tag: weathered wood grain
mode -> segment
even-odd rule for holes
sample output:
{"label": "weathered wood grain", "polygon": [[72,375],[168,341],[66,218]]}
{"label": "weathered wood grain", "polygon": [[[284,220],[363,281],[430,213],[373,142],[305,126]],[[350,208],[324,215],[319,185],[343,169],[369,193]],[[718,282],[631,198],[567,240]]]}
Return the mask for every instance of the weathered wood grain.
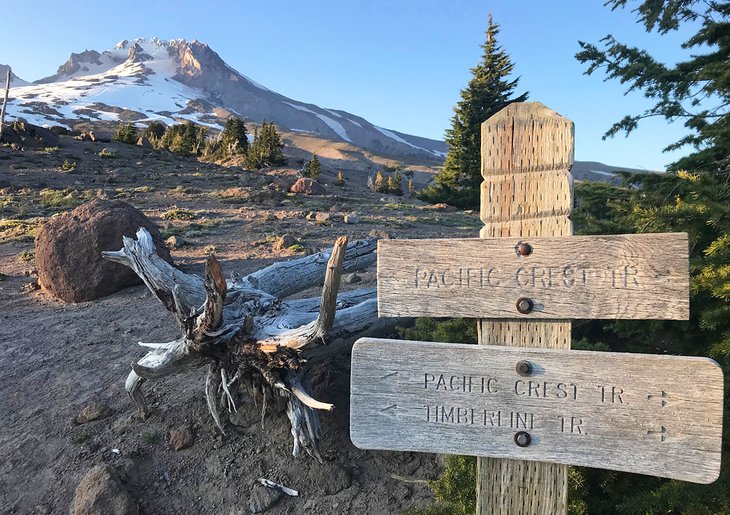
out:
{"label": "weathered wood grain", "polygon": [[[457,316],[481,318],[561,319],[689,319],[688,239],[685,233],[604,236],[495,238],[485,239],[383,240],[378,242],[378,289],[380,316]],[[524,315],[516,309],[516,300],[523,297],[534,301],[534,311]],[[518,243],[528,243],[532,248],[531,254],[522,257],[516,250]]]}
{"label": "weathered wood grain", "polygon": [[[589,466],[708,483],[719,476],[722,436],[723,374],[716,362],[705,358],[435,343],[363,338],[357,341],[352,352],[351,417],[351,439],[360,448],[461,454]],[[513,440],[517,431],[527,431],[533,439],[528,447],[519,447]],[[533,371],[528,377],[517,374],[516,364],[523,360],[530,362]]]}
{"label": "weathered wood grain", "polygon": [[[479,235],[484,238],[501,237],[568,236],[574,232],[569,216],[573,206],[573,179],[570,171],[574,158],[574,124],[542,104],[533,103],[513,103],[500,111],[482,124],[481,145],[481,172],[484,179],[481,190],[481,219],[485,223]],[[566,466],[552,463],[488,458],[477,458],[476,515],[530,515],[535,514],[558,515],[567,513],[568,474]],[[567,320],[544,320],[482,319],[478,321],[479,344],[502,343],[513,346],[571,348],[571,322]]]}

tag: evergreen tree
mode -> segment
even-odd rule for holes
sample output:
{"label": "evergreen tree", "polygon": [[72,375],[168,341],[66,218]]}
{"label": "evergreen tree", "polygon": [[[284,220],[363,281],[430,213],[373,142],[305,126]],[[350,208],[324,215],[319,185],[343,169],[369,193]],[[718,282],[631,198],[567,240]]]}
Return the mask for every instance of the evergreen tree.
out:
{"label": "evergreen tree", "polygon": [[246,165],[250,168],[258,169],[267,166],[279,166],[285,164],[286,160],[283,156],[282,152],[283,144],[278,133],[277,133],[273,122],[268,123],[264,120],[259,128],[254,131],[254,140],[250,147],[246,157]]}
{"label": "evergreen tree", "polygon": [[482,46],[484,51],[481,62],[471,70],[473,76],[465,89],[461,91],[461,99],[454,108],[451,128],[446,131],[445,141],[450,146],[443,167],[436,176],[435,184],[423,190],[419,197],[432,203],[445,202],[463,208],[474,208],[479,206],[481,178],[480,165],[481,123],[512,102],[521,102],[527,100],[527,92],[513,98],[518,81],[508,79],[514,67],[508,55],[497,42],[499,28],[490,15],[486,35],[486,41]]}
{"label": "evergreen tree", "polygon": [[247,133],[243,120],[235,117],[227,118],[226,123],[220,137],[219,146],[219,153],[225,156],[237,154],[245,154],[249,148]]}
{"label": "evergreen tree", "polygon": [[[670,170],[704,171],[726,175],[730,173],[730,2],[711,0],[642,0],[635,11],[647,31],[664,35],[688,23],[700,21],[698,31],[681,46],[685,49],[692,49],[692,56],[671,66],[658,61],[645,50],[623,44],[610,35],[602,38],[603,50],[592,44],[580,42],[582,49],[575,57],[582,63],[588,63],[587,75],[604,68],[607,79],[617,79],[628,85],[628,90],[639,90],[655,104],[641,114],[627,116],[617,122],[605,133],[604,139],[622,131],[629,134],[643,118],[660,116],[672,121],[681,118],[691,134],[666,147],[665,151],[673,150],[689,145],[694,146],[694,152],[672,164]],[[629,0],[607,0],[613,10],[625,7]]]}
{"label": "evergreen tree", "polygon": [[319,177],[321,170],[320,162],[317,156],[313,155],[310,161],[306,163],[304,168],[303,175],[312,179],[316,181]]}
{"label": "evergreen tree", "polygon": [[160,141],[164,135],[167,128],[165,124],[159,121],[151,121],[148,125],[143,135],[151,142],[156,146]]}
{"label": "evergreen tree", "polygon": [[137,128],[134,124],[130,123],[123,123],[118,126],[114,136],[114,141],[135,145],[137,142],[139,137]]}
{"label": "evergreen tree", "polygon": [[165,132],[159,143],[159,147],[183,155],[199,155],[204,147],[206,139],[206,128],[202,126],[197,126],[191,122],[187,122],[184,124],[179,124],[169,127]]}

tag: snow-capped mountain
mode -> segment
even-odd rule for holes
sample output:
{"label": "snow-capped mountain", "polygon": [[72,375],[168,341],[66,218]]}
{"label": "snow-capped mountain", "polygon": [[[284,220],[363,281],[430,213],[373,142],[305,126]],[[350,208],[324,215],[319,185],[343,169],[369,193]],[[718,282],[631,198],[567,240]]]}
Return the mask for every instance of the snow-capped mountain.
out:
{"label": "snow-capped mountain", "polygon": [[341,110],[326,109],[286,97],[268,89],[230,67],[208,46],[195,40],[189,42],[181,39],[167,41],[151,38],[120,42],[112,49],[100,53],[92,50],[72,54],[68,61],[60,67],[55,75],[30,83],[15,78],[11,90],[7,115],[9,119],[22,118],[37,125],[63,125],[69,127],[80,121],[132,121],[141,125],[156,119],[171,124],[187,120],[217,128],[221,127],[226,117],[236,115],[257,123],[267,119],[290,131],[309,133],[335,141],[345,141],[382,155],[437,160],[444,156],[447,148],[444,142],[405,134],[379,127],[360,117]]}

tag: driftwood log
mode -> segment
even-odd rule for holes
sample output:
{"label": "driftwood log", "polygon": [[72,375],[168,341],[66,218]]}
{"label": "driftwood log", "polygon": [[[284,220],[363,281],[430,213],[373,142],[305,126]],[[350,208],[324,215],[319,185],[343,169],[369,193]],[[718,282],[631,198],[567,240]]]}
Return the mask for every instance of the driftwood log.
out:
{"label": "driftwood log", "polygon": [[[376,288],[359,289],[337,296],[342,273],[367,267],[375,262],[376,240],[355,241],[349,245],[346,237],[338,238],[332,250],[285,262],[279,262],[243,277],[233,274],[229,280],[225,279],[220,265],[212,254],[207,260],[204,279],[178,270],[159,257],[149,233],[141,227],[135,239],[124,237],[122,250],[103,253],[104,257],[132,268],[151,291],[178,320],[181,330],[180,338],[166,343],[138,343],[149,352],[134,364],[126,382],[126,390],[139,409],[146,415],[147,407],[141,387],[146,380],[153,380],[195,367],[208,366],[205,392],[209,411],[217,428],[226,434],[220,410],[237,411],[234,392],[243,385],[264,395],[262,418],[265,412],[267,393],[285,397],[294,441],[293,454],[298,455],[302,448],[318,460],[319,420],[317,410],[332,410],[334,405],[316,400],[310,395],[305,376],[305,364],[347,350],[359,336],[389,333],[402,319],[377,319]],[[321,297],[285,300],[288,296],[323,284]]]}
{"label": "driftwood log", "polygon": [[[147,407],[141,387],[144,382],[196,367],[207,366],[208,372],[205,389],[208,408],[217,428],[225,435],[225,428],[219,410],[236,411],[235,392],[241,384],[264,395],[262,418],[265,412],[267,392],[285,396],[294,444],[293,455],[298,455],[302,448],[318,460],[319,420],[316,410],[333,410],[333,405],[313,399],[305,379],[305,364],[347,350],[359,336],[389,333],[402,319],[378,319],[375,288],[360,289],[337,296],[343,271],[357,270],[375,263],[376,240],[355,241],[348,246],[346,236],[338,238],[332,250],[285,262],[276,263],[244,277],[233,274],[227,282],[215,256],[211,255],[206,262],[205,279],[177,270],[158,256],[150,234],[143,228],[138,231],[136,240],[125,237],[122,250],[102,253],[105,258],[131,267],[180,324],[181,337],[166,343],[139,343],[148,353],[133,365],[126,382],[127,393],[143,413],[147,415]],[[321,297],[285,300],[288,296],[323,284]]]}

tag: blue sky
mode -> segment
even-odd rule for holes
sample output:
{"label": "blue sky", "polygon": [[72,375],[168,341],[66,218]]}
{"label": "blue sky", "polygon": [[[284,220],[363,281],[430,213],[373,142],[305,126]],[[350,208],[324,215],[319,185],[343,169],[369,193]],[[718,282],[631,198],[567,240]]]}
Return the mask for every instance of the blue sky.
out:
{"label": "blue sky", "polygon": [[628,139],[621,135],[603,142],[600,135],[624,115],[640,111],[651,105],[637,93],[624,95],[625,88],[615,81],[605,83],[601,75],[583,76],[584,67],[574,59],[579,40],[595,42],[610,32],[618,39],[644,48],[672,63],[686,56],[678,45],[689,37],[687,30],[666,36],[646,34],[629,8],[612,12],[599,0],[339,0],[302,0],[188,1],[165,2],[130,0],[111,2],[36,0],[29,2],[3,2],[3,18],[10,21],[0,33],[0,63],[9,64],[22,79],[35,80],[53,74],[72,52],[109,49],[120,40],[147,37],[198,39],[206,43],[234,68],[269,88],[295,99],[355,113],[378,125],[411,134],[441,139],[450,122],[452,108],[470,77],[469,69],[479,62],[489,12],[501,27],[499,41],[511,56],[520,79],[519,93],[527,89],[531,100],[541,101],[576,123],[576,159],[600,161],[612,165],[659,170],[685,152],[664,155],[660,150],[686,133],[680,123],[669,124],[661,118],[644,122]]}

